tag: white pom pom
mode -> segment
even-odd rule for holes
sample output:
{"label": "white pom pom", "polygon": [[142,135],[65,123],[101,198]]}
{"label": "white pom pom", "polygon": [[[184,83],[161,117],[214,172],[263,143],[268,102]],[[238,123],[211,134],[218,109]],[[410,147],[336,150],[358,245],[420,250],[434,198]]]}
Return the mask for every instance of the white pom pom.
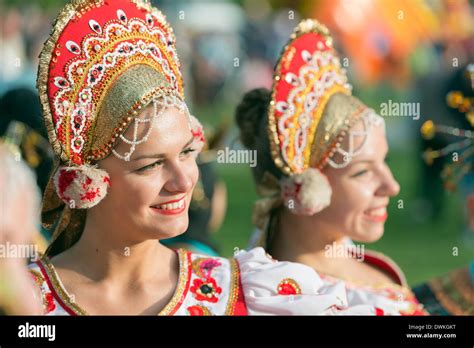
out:
{"label": "white pom pom", "polygon": [[105,170],[89,165],[83,165],[75,167],[60,166],[55,174],[54,179],[57,194],[70,208],[81,209],[91,208],[97,204],[106,196],[108,188],[110,185],[110,179],[108,174]]}
{"label": "white pom pom", "polygon": [[320,171],[314,168],[308,168],[303,173],[294,175],[286,179],[281,182],[283,199],[286,206],[294,213],[300,215],[312,215],[323,210],[325,208],[330,205],[332,189],[326,176]]}

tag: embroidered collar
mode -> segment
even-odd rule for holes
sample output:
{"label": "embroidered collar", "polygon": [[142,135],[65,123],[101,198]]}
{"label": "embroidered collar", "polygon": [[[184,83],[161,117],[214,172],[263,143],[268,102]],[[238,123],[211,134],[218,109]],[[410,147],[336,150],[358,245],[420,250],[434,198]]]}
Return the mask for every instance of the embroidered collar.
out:
{"label": "embroidered collar", "polygon": [[[73,297],[68,293],[48,257],[44,256],[39,260],[36,263],[40,269],[43,276],[55,299],[68,314],[72,315],[89,315],[89,313],[74,301]],[[190,260],[191,256],[190,252],[183,249],[178,249],[177,252],[179,260],[179,275],[177,285],[174,293],[171,299],[157,315],[172,315],[177,312],[184,300],[189,289],[192,268]]]}

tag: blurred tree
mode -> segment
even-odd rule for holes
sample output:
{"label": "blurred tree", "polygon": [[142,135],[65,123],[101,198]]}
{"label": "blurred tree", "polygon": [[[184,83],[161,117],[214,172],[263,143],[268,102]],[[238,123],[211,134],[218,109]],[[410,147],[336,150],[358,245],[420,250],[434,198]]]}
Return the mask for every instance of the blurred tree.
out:
{"label": "blurred tree", "polygon": [[[63,6],[66,2],[66,0],[37,0],[37,4],[38,4],[40,8],[59,8]],[[26,5],[30,5],[30,3],[26,2],[23,0],[0,0],[0,4],[2,3],[6,5],[6,7],[22,7]]]}

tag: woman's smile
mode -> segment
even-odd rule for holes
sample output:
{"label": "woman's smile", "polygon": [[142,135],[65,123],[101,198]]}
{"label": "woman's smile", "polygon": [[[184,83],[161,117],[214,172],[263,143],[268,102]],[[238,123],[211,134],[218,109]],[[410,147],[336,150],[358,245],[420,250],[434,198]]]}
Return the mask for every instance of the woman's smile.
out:
{"label": "woman's smile", "polygon": [[180,198],[175,200],[165,202],[160,204],[154,205],[149,208],[151,208],[156,212],[166,215],[175,215],[183,213],[186,209],[186,196],[184,196]]}
{"label": "woman's smile", "polygon": [[379,207],[366,210],[363,215],[365,219],[374,222],[384,222],[387,220],[388,216],[386,208],[386,206],[381,206],[383,207]]}

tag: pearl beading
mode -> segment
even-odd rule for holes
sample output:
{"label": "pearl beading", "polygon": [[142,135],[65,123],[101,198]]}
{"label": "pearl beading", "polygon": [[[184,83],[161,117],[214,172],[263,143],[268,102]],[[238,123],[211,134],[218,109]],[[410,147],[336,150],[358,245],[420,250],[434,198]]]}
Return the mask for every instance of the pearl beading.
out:
{"label": "pearl beading", "polygon": [[[118,158],[123,160],[129,162],[131,157],[135,150],[137,145],[141,144],[147,141],[154,126],[155,120],[169,108],[174,107],[176,108],[187,117],[189,129],[191,130],[191,116],[187,107],[186,103],[175,95],[169,96],[165,95],[158,99],[153,99],[152,102],[153,105],[152,118],[134,118],[133,129],[133,140],[127,139],[122,133],[118,138],[130,146],[130,150],[122,155],[118,153],[115,149],[112,149],[112,153]],[[145,135],[140,139],[138,139],[138,127],[142,124],[150,124],[150,125]],[[158,110],[159,105],[161,107],[159,111]]]}
{"label": "pearl beading", "polygon": [[[381,116],[377,115],[373,109],[366,109],[361,113],[360,118],[363,123],[363,130],[359,131],[353,130],[349,130],[348,134],[348,149],[346,150],[341,147],[340,143],[336,144],[333,154],[338,153],[342,155],[343,161],[340,163],[336,163],[332,155],[327,158],[327,162],[331,167],[336,168],[343,168],[347,166],[355,156],[357,156],[363,149],[366,144],[369,137],[373,128],[383,126],[385,132],[385,120]],[[362,143],[356,149],[354,143],[356,137],[363,137]]]}

